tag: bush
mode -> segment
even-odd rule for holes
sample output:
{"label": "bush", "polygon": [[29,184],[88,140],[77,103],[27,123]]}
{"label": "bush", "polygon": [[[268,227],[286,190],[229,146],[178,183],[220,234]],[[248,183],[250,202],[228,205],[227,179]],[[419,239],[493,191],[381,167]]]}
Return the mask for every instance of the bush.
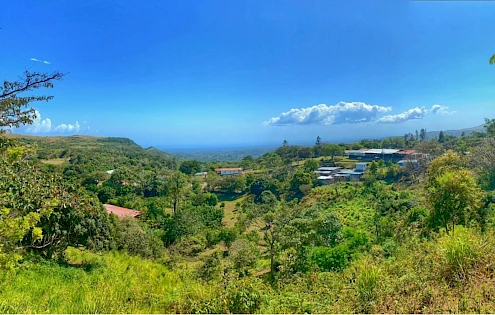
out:
{"label": "bush", "polygon": [[205,250],[207,246],[207,241],[205,236],[201,235],[197,235],[195,236],[191,236],[180,240],[173,246],[172,250],[179,253],[183,255],[192,256],[196,255],[201,252]]}
{"label": "bush", "polygon": [[206,205],[214,207],[215,206],[218,204],[218,197],[214,194],[210,193],[206,193],[204,196],[204,202]]}
{"label": "bush", "polygon": [[348,247],[342,244],[333,248],[325,247],[318,247],[314,248],[310,254],[310,262],[317,265],[320,268],[325,271],[339,271],[343,269],[348,266],[349,262],[349,258],[350,252]]}
{"label": "bush", "polygon": [[113,232],[113,236],[117,249],[126,251],[131,255],[137,255],[146,258],[159,258],[163,256],[164,250],[164,245],[160,238],[160,236],[157,232],[150,229],[136,219],[134,218],[129,217],[114,221],[115,227]]}

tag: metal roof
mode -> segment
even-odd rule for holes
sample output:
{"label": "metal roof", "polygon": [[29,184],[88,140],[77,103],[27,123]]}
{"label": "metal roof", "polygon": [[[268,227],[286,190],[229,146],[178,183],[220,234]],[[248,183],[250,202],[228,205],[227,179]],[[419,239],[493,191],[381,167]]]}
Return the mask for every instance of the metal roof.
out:
{"label": "metal roof", "polygon": [[320,176],[316,179],[321,180],[326,180],[331,179],[334,177],[332,176]]}
{"label": "metal roof", "polygon": [[341,167],[321,167],[316,170],[320,171],[333,171],[341,169]]}
{"label": "metal roof", "polygon": [[242,168],[216,168],[215,170],[216,172],[223,171],[242,171]]}
{"label": "metal roof", "polygon": [[112,205],[107,204],[103,204],[109,214],[113,213],[114,214],[121,218],[130,216],[135,217],[141,215],[141,211],[134,210],[120,207]]}

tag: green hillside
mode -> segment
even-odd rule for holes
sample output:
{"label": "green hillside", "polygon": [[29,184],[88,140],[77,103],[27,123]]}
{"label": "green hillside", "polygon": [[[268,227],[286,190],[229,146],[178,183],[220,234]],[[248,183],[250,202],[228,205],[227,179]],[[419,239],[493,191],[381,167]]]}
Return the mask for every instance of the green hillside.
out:
{"label": "green hillside", "polygon": [[174,157],[162,151],[152,148],[145,149],[140,146],[130,139],[118,137],[107,137],[85,136],[76,135],[72,136],[47,136],[49,137],[11,134],[7,134],[6,138],[15,139],[24,145],[35,145],[37,149],[37,158],[46,164],[59,165],[66,167],[76,168],[83,165],[86,171],[104,171],[118,168],[122,166],[161,167],[167,167],[174,166]]}

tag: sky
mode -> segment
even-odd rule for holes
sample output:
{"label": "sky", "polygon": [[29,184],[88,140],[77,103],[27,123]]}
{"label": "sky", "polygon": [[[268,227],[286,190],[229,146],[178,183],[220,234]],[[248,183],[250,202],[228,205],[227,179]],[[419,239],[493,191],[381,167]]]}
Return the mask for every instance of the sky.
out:
{"label": "sky", "polygon": [[473,127],[482,124],[484,117],[495,118],[495,67],[488,64],[489,57],[495,53],[495,2],[483,1],[335,0],[305,1],[225,0],[107,0],[65,1],[18,0],[5,3],[0,13],[0,79],[14,81],[26,70],[45,72],[60,71],[69,74],[52,89],[35,92],[55,96],[50,102],[33,103],[40,115],[33,125],[17,129],[12,132],[41,135],[66,135],[79,134],[128,137],[145,147],[176,148],[245,146],[279,144],[286,140],[292,144],[311,144],[319,135],[325,143],[403,135],[422,128],[432,131]]}

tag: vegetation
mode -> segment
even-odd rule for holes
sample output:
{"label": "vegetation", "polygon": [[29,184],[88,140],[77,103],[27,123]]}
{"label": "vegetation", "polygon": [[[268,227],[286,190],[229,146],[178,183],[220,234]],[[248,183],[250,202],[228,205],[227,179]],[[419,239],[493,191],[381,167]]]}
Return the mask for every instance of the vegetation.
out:
{"label": "vegetation", "polygon": [[[354,313],[494,312],[494,254],[495,120],[486,118],[485,130],[456,137],[442,131],[436,139],[428,139],[428,132],[424,129],[398,137],[344,144],[327,144],[319,135],[312,147],[289,145],[286,140],[281,147],[258,157],[247,156],[238,162],[225,163],[178,159],[153,148],[143,149],[127,138],[70,137],[42,138],[2,135],[0,141],[0,313]],[[314,171],[321,166],[341,165],[351,168],[359,161],[344,157],[344,150],[364,148],[413,148],[425,154],[419,161],[402,166],[381,160],[371,162],[361,181],[320,185]],[[16,112],[3,126],[28,123],[34,112],[27,105],[42,98],[20,99],[10,92],[23,86],[6,84],[0,112]],[[142,211],[141,216],[120,218],[106,212],[103,204],[110,204]],[[214,171],[219,166],[240,166],[245,169],[242,175],[221,176]]]}

